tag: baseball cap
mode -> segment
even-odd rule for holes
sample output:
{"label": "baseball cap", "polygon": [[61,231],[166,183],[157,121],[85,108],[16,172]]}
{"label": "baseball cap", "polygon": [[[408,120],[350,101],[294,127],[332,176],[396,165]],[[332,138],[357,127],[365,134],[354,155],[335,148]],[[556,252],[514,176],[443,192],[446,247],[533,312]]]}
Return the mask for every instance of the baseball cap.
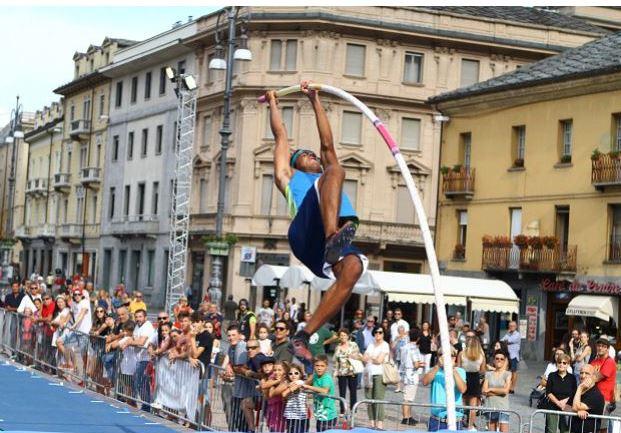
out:
{"label": "baseball cap", "polygon": [[78,294],[82,295],[82,290],[80,288],[76,288],[72,290],[72,294]]}

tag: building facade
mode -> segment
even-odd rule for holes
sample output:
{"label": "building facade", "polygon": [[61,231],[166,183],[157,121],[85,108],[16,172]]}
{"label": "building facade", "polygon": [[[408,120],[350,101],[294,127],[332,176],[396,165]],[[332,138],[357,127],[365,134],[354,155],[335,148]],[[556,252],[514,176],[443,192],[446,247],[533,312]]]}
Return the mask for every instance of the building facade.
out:
{"label": "building facade", "polygon": [[196,22],[190,22],[116,52],[113,63],[101,70],[111,81],[110,117],[105,156],[106,171],[103,177],[101,224],[99,256],[101,261],[97,281],[99,287],[109,289],[122,282],[131,290],[141,290],[152,307],[164,306],[169,243],[171,199],[175,165],[175,136],[177,117],[177,99],[173,83],[166,77],[165,68],[171,66],[181,73],[194,74],[195,57],[193,50],[180,44],[179,40],[192,36],[196,31]]}
{"label": "building facade", "polygon": [[621,148],[621,69],[619,65],[621,34],[616,33],[494,79],[431,99],[438,110],[451,118],[444,128],[442,145],[443,187],[439,200],[438,229],[436,235],[438,255],[447,274],[501,279],[510,284],[521,300],[519,319],[525,357],[540,359],[550,354],[551,348],[563,341],[574,328],[585,329],[594,335],[607,334],[618,341],[618,305],[621,292],[621,231],[621,166],[619,155]]}
{"label": "building facade", "polygon": [[[473,8],[497,10],[495,15],[488,16],[470,8],[340,7],[292,7],[282,8],[252,7],[249,47],[254,59],[235,66],[233,83],[231,144],[227,157],[224,233],[236,234],[238,241],[225,262],[225,294],[251,298],[251,305],[274,296],[275,291],[252,286],[251,275],[260,264],[296,264],[285,237],[289,223],[283,199],[273,185],[273,139],[270,132],[267,107],[257,104],[256,97],[266,89],[280,88],[308,79],[342,88],[362,100],[378,115],[395,136],[422,195],[430,226],[435,228],[439,154],[440,124],[433,121],[436,111],[425,102],[431,96],[499,75],[602,35],[602,29],[562,15],[524,8]],[[322,97],[333,131],[339,158],[346,171],[345,189],[362,219],[355,243],[369,256],[371,268],[399,272],[426,272],[426,259],[419,227],[406,189],[395,163],[374,129],[353,107],[324,93]],[[209,71],[207,66],[214,53],[214,33],[217,15],[213,14],[198,19],[198,34],[185,42],[196,49],[200,91],[198,107],[194,191],[188,281],[197,290],[208,288],[210,263],[203,241],[205,235],[213,234],[216,211],[220,150],[218,132],[222,123],[224,71]],[[319,149],[313,111],[303,96],[296,93],[280,100],[291,146]],[[254,264],[240,261],[243,246],[257,252]],[[311,306],[319,300],[300,290],[297,298]],[[355,309],[364,302],[354,295],[348,306]],[[419,305],[411,312],[419,319],[427,314]]]}
{"label": "building facade", "polygon": [[57,208],[52,211],[58,221],[56,230],[57,250],[54,268],[60,268],[64,275],[80,274],[91,278],[96,274],[99,248],[101,204],[102,199],[101,186],[103,178],[105,150],[109,117],[110,79],[100,72],[101,68],[111,63],[114,53],[118,50],[133,44],[133,41],[105,38],[101,46],[91,45],[85,53],[76,53],[73,58],[75,67],[72,81],[54,90],[58,94],[63,96],[64,106],[63,143],[60,158],[53,163],[54,188],[58,193]]}

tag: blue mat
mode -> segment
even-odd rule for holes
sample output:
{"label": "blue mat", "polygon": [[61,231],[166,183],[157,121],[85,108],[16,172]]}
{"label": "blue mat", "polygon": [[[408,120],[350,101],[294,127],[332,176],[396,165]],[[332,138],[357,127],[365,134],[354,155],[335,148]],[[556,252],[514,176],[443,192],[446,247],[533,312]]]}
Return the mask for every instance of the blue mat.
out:
{"label": "blue mat", "polygon": [[0,429],[5,431],[99,433],[171,433],[175,431],[158,423],[151,418],[144,417],[135,412],[130,412],[120,403],[115,403],[113,407],[109,401],[94,394],[79,393],[71,387],[59,386],[42,375],[20,370],[0,359]]}

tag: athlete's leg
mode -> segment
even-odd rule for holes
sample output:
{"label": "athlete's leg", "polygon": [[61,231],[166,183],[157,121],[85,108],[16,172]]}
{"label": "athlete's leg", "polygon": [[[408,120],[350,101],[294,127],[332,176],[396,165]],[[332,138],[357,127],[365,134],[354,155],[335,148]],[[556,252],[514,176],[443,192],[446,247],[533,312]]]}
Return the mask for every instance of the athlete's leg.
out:
{"label": "athlete's leg", "polygon": [[319,305],[306,325],[304,331],[311,335],[315,332],[326,322],[336,314],[347,301],[351,294],[354,286],[360,277],[363,269],[361,261],[359,257],[354,255],[347,255],[343,259],[333,266],[333,272],[336,277],[336,281],[330,288],[323,297]]}
{"label": "athlete's leg", "polygon": [[327,238],[334,234],[338,229],[339,213],[340,212],[342,188],[345,177],[345,172],[341,165],[337,162],[324,166],[324,172],[318,181],[318,185],[320,200],[320,210],[325,232],[325,237]]}

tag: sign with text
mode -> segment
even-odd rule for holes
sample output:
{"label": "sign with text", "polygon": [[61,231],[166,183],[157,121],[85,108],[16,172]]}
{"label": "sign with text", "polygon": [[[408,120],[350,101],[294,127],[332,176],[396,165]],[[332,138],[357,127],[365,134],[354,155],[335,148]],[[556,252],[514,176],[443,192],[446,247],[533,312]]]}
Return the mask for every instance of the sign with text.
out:
{"label": "sign with text", "polygon": [[550,279],[543,279],[540,284],[540,288],[545,291],[556,292],[567,292],[592,294],[613,295],[621,295],[621,285],[613,282],[600,282],[593,280],[582,281],[576,280],[570,282],[568,281],[557,281]]}

